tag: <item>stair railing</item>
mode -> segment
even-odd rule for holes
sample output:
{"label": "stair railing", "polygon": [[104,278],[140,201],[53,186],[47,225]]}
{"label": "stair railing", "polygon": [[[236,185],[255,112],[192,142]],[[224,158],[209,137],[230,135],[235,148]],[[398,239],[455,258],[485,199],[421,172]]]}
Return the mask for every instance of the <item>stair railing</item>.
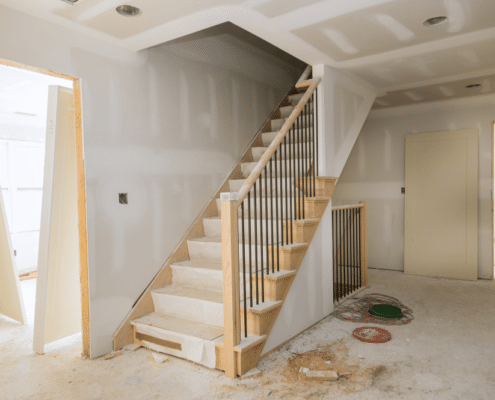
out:
{"label": "stair railing", "polygon": [[248,337],[248,310],[265,301],[264,275],[274,274],[280,270],[280,246],[293,244],[293,220],[305,219],[305,196],[315,197],[316,193],[315,183],[318,170],[317,87],[322,78],[318,78],[295,84],[296,91],[307,88],[303,96],[248,177],[238,193],[221,193],[222,250],[224,325],[225,372],[227,377],[236,378],[238,369],[235,347],[241,343],[241,329],[244,337]]}
{"label": "stair railing", "polygon": [[333,297],[335,303],[350,296],[357,290],[367,286],[368,279],[367,272],[367,206],[365,202],[361,202],[357,205],[353,205],[337,207],[332,207],[332,217],[333,257],[333,282],[334,284]]}

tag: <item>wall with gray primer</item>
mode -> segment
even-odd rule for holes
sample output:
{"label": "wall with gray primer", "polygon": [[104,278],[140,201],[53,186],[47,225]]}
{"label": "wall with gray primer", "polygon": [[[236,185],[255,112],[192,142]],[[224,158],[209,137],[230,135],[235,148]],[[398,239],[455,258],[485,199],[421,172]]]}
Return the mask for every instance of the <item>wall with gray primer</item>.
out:
{"label": "wall with gray primer", "polygon": [[[318,89],[319,171],[320,176],[339,176],[372,105],[376,95],[371,87],[360,80],[324,65],[313,66],[313,76],[323,78]],[[333,311],[333,271],[332,238],[332,200],[328,206],[303,262],[293,283],[269,338],[263,352],[265,354],[327,316]],[[327,335],[335,335],[330,330]]]}
{"label": "wall with gray primer", "polygon": [[[93,38],[4,7],[0,5],[0,54],[2,58],[82,78],[84,146],[86,174],[91,328],[91,356],[95,357],[111,351],[113,334],[130,310],[133,304],[163,264],[227,175],[265,120],[302,71],[299,64],[295,67],[264,52],[251,48],[238,39],[227,36],[195,38],[192,42],[173,43],[135,53],[98,41]],[[127,192],[129,205],[118,205],[119,192]]]}
{"label": "wall with gray primer", "polygon": [[400,189],[404,187],[405,161],[405,135],[412,133],[430,132],[474,128],[479,128],[479,224],[478,247],[478,278],[490,279],[493,275],[492,258],[491,189],[491,125],[495,117],[495,96],[480,96],[480,97],[426,104],[415,106],[407,106],[371,112],[345,166],[334,196],[334,204],[351,204],[361,200],[368,201],[368,262],[370,268],[379,268],[403,271],[404,267],[404,197]]}

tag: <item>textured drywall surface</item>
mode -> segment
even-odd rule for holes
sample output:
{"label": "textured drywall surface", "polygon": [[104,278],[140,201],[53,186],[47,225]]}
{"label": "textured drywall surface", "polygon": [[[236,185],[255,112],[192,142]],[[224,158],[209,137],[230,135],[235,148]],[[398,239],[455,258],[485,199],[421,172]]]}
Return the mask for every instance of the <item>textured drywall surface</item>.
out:
{"label": "textured drywall surface", "polygon": [[369,116],[345,166],[334,194],[334,204],[352,204],[362,200],[368,202],[368,262],[370,267],[397,270],[404,270],[404,197],[400,189],[404,187],[405,159],[405,135],[412,133],[432,132],[475,128],[479,129],[479,189],[478,230],[478,278],[490,279],[493,275],[492,257],[491,176],[491,131],[494,118],[494,95],[480,98],[475,98],[428,104],[420,107],[400,107],[386,111],[372,111]]}
{"label": "textured drywall surface", "polygon": [[[495,391],[495,375],[492,364],[495,357],[493,299],[495,295],[495,281],[470,282],[405,275],[401,272],[371,270],[369,276],[371,287],[362,293],[380,293],[395,297],[413,310],[414,321],[408,325],[396,326],[371,325],[384,328],[391,332],[393,340],[382,344],[363,343],[352,337],[353,330],[362,325],[329,317],[258,363],[257,368],[262,373],[248,379],[230,380],[220,371],[203,367],[188,361],[170,356],[168,362],[152,364],[149,350],[126,351],[112,359],[82,360],[80,340],[76,346],[67,340],[63,348],[47,348],[44,357],[33,354],[29,341],[32,325],[23,326],[0,316],[0,386],[2,390],[2,400],[46,400],[133,399],[188,400],[235,399],[241,400],[278,399],[409,400],[491,400]],[[347,379],[342,377],[336,382],[311,382],[286,375],[298,354],[327,346],[343,349],[334,355],[326,353],[333,364],[343,362],[360,371]],[[31,281],[21,282],[24,289]]]}
{"label": "textured drywall surface", "polygon": [[[111,350],[113,335],[137,299],[164,263],[210,198],[216,191],[265,120],[302,71],[263,52],[245,46],[240,40],[228,37],[206,37],[187,42],[161,46],[135,53],[100,42],[93,38],[4,7],[0,5],[0,56],[5,59],[82,78],[82,98],[87,207],[91,336],[91,356],[95,357]],[[128,193],[128,205],[119,204],[119,193]]]}

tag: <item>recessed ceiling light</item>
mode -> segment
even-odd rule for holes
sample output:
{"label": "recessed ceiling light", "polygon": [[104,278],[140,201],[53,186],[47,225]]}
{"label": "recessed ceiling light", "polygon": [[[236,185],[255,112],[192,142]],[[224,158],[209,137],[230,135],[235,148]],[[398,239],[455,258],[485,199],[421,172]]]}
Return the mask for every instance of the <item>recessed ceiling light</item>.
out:
{"label": "recessed ceiling light", "polygon": [[137,16],[141,14],[142,12],[139,8],[129,5],[121,5],[116,8],[116,11],[120,14],[124,16]]}
{"label": "recessed ceiling light", "polygon": [[436,17],[430,18],[423,22],[423,25],[430,27],[438,25],[448,20],[446,16],[438,16]]}
{"label": "recessed ceiling light", "polygon": [[474,88],[479,87],[482,85],[480,84],[469,84],[471,85],[467,85],[466,88]]}

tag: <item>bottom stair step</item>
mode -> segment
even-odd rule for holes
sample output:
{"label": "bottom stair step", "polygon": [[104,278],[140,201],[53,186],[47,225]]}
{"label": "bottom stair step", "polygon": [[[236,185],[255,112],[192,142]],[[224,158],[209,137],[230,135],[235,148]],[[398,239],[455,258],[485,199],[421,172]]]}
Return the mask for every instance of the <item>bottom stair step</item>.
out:
{"label": "bottom stair step", "polygon": [[215,344],[223,334],[223,328],[167,316],[154,312],[131,322],[135,327],[135,342],[136,342],[152,350],[172,355],[192,361],[210,368],[215,368]]}

